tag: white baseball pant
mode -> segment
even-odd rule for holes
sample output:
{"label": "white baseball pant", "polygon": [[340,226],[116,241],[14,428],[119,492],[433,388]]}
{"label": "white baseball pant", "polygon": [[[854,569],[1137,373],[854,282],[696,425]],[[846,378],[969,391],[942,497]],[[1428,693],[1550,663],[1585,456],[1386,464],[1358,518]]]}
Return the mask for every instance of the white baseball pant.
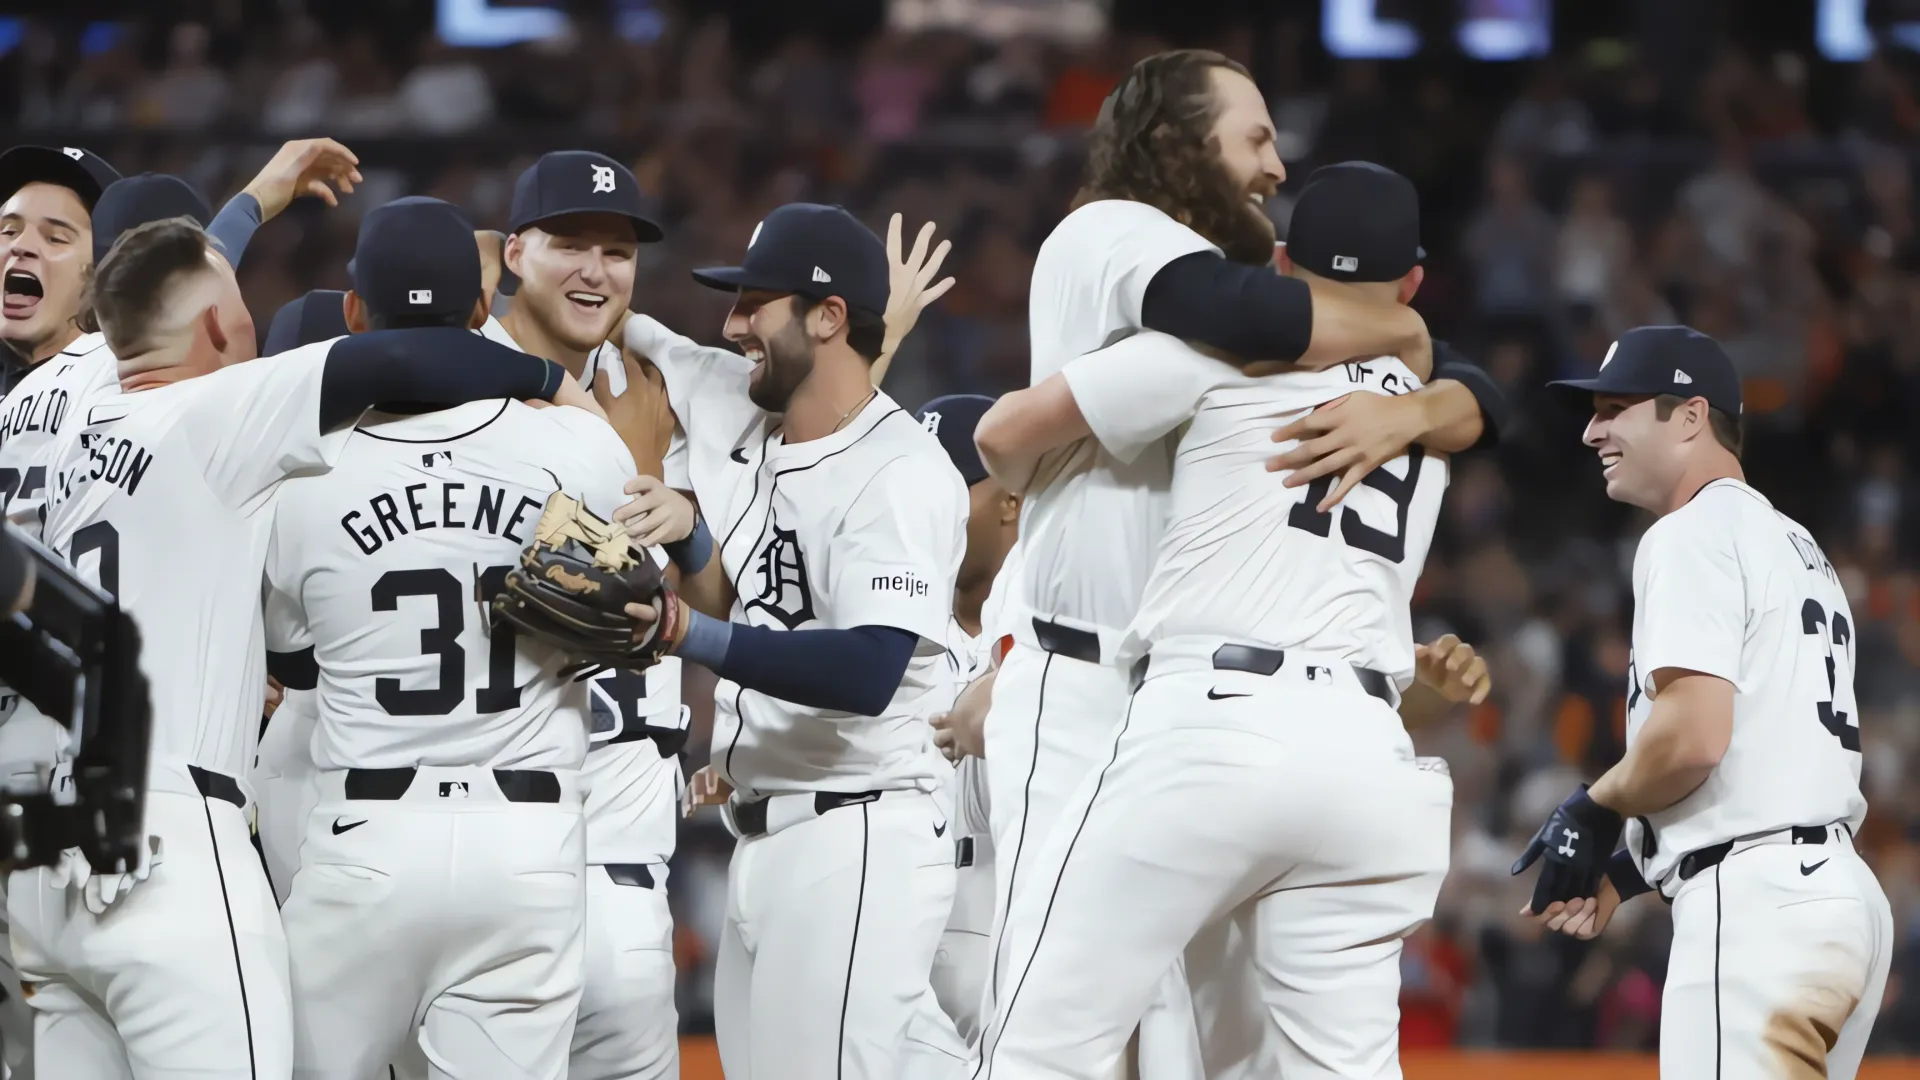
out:
{"label": "white baseball pant", "polygon": [[982,1024],[982,1005],[991,963],[995,907],[995,866],[986,760],[968,757],[957,764],[952,779],[953,831],[959,838],[956,843],[956,887],[953,905],[936,954],[930,980],[938,1003],[965,1044],[973,1042]]}
{"label": "white baseball pant", "polygon": [[1061,827],[1054,830],[1006,919],[1008,965],[995,1018],[983,1038],[976,1080],[1098,1079],[1111,1075],[1158,981],[1202,929],[1249,906],[1258,989],[1277,1058],[1259,1074],[1295,1080],[1397,1078],[1398,966],[1402,938],[1430,916],[1447,863],[1452,784],[1444,772],[1418,762],[1397,715],[1385,702],[1364,693],[1349,666],[1316,666],[1292,652],[1274,676],[1211,669],[1213,641],[1163,665],[1159,648],[1102,767],[1080,787]]}
{"label": "white baseball pant", "polygon": [[9,886],[9,908],[15,957],[35,1014],[35,1063],[39,1076],[108,1080],[283,1080],[291,1073],[292,1041],[285,937],[232,777],[202,781],[213,797],[150,790],[146,807],[146,832],[160,840],[161,855],[147,878],[96,916],[81,901],[74,886],[52,888],[49,867],[14,873]]}
{"label": "white baseball pant", "polygon": [[[6,687],[0,684],[0,785],[13,792],[51,791],[58,799],[65,796],[53,788],[63,780],[70,785],[70,771],[49,774],[57,764],[70,758],[70,738],[65,727],[47,717]],[[0,997],[0,1042],[4,1043],[4,1061],[15,1077],[32,1077],[32,1036],[35,1014],[24,998],[6,934],[0,932],[0,980],[4,980],[4,997]],[[0,907],[5,907],[4,891],[0,891]]]}
{"label": "white baseball pant", "polygon": [[325,771],[315,777],[319,792],[290,897],[283,909],[296,1009],[294,1075],[305,1080],[366,1080],[385,1071],[415,1029],[432,1080],[503,1077],[558,1080],[564,1076],[580,994],[586,897],[581,786],[576,772],[512,772],[478,768],[423,767],[415,769]]}
{"label": "white baseball pant", "polygon": [[675,997],[676,973],[672,949],[673,921],[667,895],[667,863],[587,867],[586,941],[584,955],[584,989],[572,1043],[568,1080],[660,1080],[678,1076],[678,1035]]}
{"label": "white baseball pant", "polygon": [[[902,1046],[916,1025],[938,1015],[928,974],[954,895],[954,843],[945,806],[932,794],[909,790],[876,793],[870,799],[827,808],[814,794],[777,795],[765,805],[766,833],[742,836],[729,866],[728,906],[715,972],[715,1023],[722,1065],[729,1080],[895,1080],[901,1073]],[[729,818],[740,823],[740,807],[729,807]]]}
{"label": "white baseball pant", "polygon": [[[1002,660],[984,730],[996,866],[996,917],[991,977],[983,998],[982,1013],[993,1012],[995,995],[1005,992],[1008,969],[1007,942],[1002,929],[1014,892],[1032,883],[1034,859],[1062,819],[1078,787],[1104,764],[1128,703],[1128,675],[1120,669],[1041,648],[1032,632],[1031,619],[1016,620],[1015,644]],[[1193,1005],[1183,968],[1175,962],[1139,1014],[1140,1042],[1137,1056],[1141,1080],[1196,1080],[1203,1075]],[[1049,635],[1077,634],[1073,641],[1104,656],[1116,648],[1109,635],[1047,624]]]}
{"label": "white baseball pant", "polygon": [[1661,1076],[1669,1079],[1718,1076],[1774,1080],[1849,1080],[1856,1075],[1885,989],[1892,954],[1893,922],[1889,902],[1869,867],[1857,856],[1847,829],[1837,825],[1806,831],[1826,834],[1824,843],[1793,842],[1791,831],[1737,843],[1723,861],[1682,881],[1672,903],[1673,939],[1663,997],[1660,1048]]}

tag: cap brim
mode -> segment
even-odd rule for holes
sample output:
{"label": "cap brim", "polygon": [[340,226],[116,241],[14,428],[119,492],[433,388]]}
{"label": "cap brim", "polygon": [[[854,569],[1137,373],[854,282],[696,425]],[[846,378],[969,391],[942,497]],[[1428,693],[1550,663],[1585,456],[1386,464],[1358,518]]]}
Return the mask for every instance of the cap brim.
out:
{"label": "cap brim", "polygon": [[712,267],[692,270],[691,275],[696,282],[710,288],[722,291],[734,291],[746,289],[761,289],[777,291],[790,291],[784,284],[774,283],[755,276],[742,267]]}
{"label": "cap brim", "polygon": [[508,233],[519,233],[544,221],[573,214],[612,214],[626,218],[634,224],[637,243],[654,243],[664,240],[664,230],[655,222],[642,216],[609,209],[604,206],[580,206],[542,213],[538,216],[511,222]]}
{"label": "cap brim", "polygon": [[65,187],[76,193],[90,213],[103,191],[103,186],[86,168],[58,150],[40,146],[17,146],[0,154],[0,200],[9,198],[28,183],[43,182]]}

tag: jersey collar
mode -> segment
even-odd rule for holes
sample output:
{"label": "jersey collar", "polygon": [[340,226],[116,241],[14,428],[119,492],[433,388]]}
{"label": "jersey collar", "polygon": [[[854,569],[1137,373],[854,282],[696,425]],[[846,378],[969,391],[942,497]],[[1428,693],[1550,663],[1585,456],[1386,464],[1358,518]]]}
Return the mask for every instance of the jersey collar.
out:
{"label": "jersey collar", "polygon": [[866,438],[893,413],[902,412],[901,407],[882,391],[876,391],[866,405],[839,430],[821,438],[798,444],[788,444],[781,440],[769,447],[766,454],[767,461],[777,463],[783,468],[811,465],[842,451]]}

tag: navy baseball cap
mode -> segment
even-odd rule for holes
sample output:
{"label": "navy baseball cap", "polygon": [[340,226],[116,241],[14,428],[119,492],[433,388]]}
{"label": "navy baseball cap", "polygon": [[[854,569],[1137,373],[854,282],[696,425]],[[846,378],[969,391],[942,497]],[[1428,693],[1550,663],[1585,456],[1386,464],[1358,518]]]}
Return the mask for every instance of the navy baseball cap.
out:
{"label": "navy baseball cap", "polygon": [[1711,407],[1736,418],[1742,411],[1742,382],[1730,358],[1714,338],[1686,326],[1648,326],[1629,330],[1611,345],[1594,378],[1551,381],[1549,387],[1577,393],[1634,396],[1674,395],[1683,398],[1703,397]]}
{"label": "navy baseball cap", "polygon": [[101,157],[83,148],[21,145],[0,153],[0,199],[9,198],[27,184],[41,181],[73,190],[91,213],[106,187],[121,178],[120,174]]}
{"label": "navy baseball cap", "polygon": [[884,244],[872,231],[842,207],[795,202],[775,209],[755,228],[740,266],[697,269],[692,274],[698,283],[726,291],[747,289],[799,294],[817,300],[839,295],[850,308],[884,316],[890,289],[888,260]]}
{"label": "navy baseball cap", "polygon": [[608,213],[624,216],[633,222],[637,242],[654,243],[664,238],[660,226],[648,217],[647,203],[632,171],[611,157],[590,151],[571,150],[546,153],[517,178],[511,202],[509,233],[517,233],[545,219],[576,213]]}
{"label": "navy baseball cap", "polygon": [[1313,273],[1332,280],[1352,282],[1386,282],[1399,280],[1426,257],[1420,245],[1419,195],[1411,181],[1394,171],[1366,161],[1349,161],[1315,169],[1294,205],[1286,240],[1286,254],[1296,264]]}
{"label": "navy baseball cap", "polygon": [[969,487],[987,478],[989,474],[981,459],[974,441],[975,431],[982,416],[995,402],[994,398],[981,395],[955,394],[939,397],[927,402],[915,412],[915,418],[927,431],[938,439],[956,469]]}
{"label": "navy baseball cap", "polygon": [[345,293],[338,290],[313,290],[283,305],[274,315],[260,350],[261,356],[271,356],[302,346],[343,336],[350,332],[345,320],[343,301]]}
{"label": "navy baseball cap", "polygon": [[210,223],[214,214],[205,199],[184,180],[167,174],[143,173],[114,181],[105,188],[92,210],[93,234],[93,258],[96,263],[102,261],[119,236],[143,224],[178,217],[188,217],[205,229]]}
{"label": "navy baseball cap", "polygon": [[362,219],[354,256],[348,267],[354,290],[372,314],[383,317],[469,314],[482,296],[480,259],[469,218],[453,204],[419,195],[397,199],[371,211]]}

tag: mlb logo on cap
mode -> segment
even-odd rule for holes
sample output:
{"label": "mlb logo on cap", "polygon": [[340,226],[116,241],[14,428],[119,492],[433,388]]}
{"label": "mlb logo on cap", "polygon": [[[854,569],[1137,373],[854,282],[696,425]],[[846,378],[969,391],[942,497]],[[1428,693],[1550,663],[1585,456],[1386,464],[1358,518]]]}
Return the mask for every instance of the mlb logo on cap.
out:
{"label": "mlb logo on cap", "polygon": [[432,291],[428,289],[416,289],[409,292],[408,298],[410,305],[426,305],[432,303],[433,295]]}
{"label": "mlb logo on cap", "polygon": [[1346,272],[1357,272],[1359,265],[1358,259],[1351,256],[1337,255],[1332,258],[1331,266],[1337,271]]}

